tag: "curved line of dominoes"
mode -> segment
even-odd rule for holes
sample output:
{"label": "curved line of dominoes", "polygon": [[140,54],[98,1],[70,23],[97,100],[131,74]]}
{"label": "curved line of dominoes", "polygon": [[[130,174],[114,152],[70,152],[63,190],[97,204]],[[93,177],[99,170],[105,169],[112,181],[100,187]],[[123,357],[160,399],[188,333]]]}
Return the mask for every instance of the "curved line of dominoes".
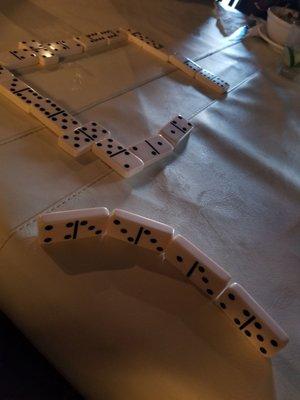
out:
{"label": "curved line of dominoes", "polygon": [[79,156],[91,150],[103,161],[123,177],[130,177],[146,167],[171,154],[178,143],[190,133],[193,128],[192,124],[179,115],[175,117],[154,136],[133,145],[127,148],[113,138],[110,132],[98,122],[92,121],[86,124],[81,123],[54,100],[46,97],[14,75],[11,71],[18,70],[25,67],[46,66],[57,64],[60,60],[76,56],[89,51],[97,52],[109,49],[129,41],[164,61],[169,62],[196,80],[204,86],[223,94],[228,90],[229,85],[216,76],[202,68],[191,60],[179,54],[174,54],[161,44],[138,31],[133,29],[126,29],[100,31],[44,44],[36,40],[18,42],[18,49],[0,53],[0,92],[18,106],[35,117],[52,131],[58,135],[58,145],[69,154],[75,157]]}
{"label": "curved line of dominoes", "polygon": [[79,239],[97,237],[101,239],[105,236],[111,237],[129,243],[130,245],[142,247],[158,254],[184,274],[191,282],[207,296],[213,300],[214,304],[228,316],[239,331],[248,338],[260,354],[266,357],[271,357],[284,347],[289,341],[287,334],[253,298],[240,284],[231,281],[231,276],[227,272],[187,239],[180,235],[175,235],[174,229],[170,226],[121,209],[115,209],[111,214],[106,207],[83,209],[42,214],[38,218],[38,232],[40,245],[47,246],[57,243],[74,241]]}

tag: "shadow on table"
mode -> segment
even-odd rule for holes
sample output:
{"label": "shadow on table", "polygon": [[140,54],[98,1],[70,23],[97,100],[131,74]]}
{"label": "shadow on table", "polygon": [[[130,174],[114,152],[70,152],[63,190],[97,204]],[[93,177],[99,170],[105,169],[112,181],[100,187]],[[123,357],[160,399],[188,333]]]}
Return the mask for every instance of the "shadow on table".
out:
{"label": "shadow on table", "polygon": [[167,264],[163,260],[159,255],[145,249],[135,246],[126,243],[109,237],[105,237],[101,240],[96,239],[86,239],[65,243],[59,243],[45,248],[45,251],[64,272],[71,275],[75,275],[95,271],[109,271],[127,269],[132,268],[138,265],[142,265],[141,268],[156,273],[175,279],[182,281],[186,280],[184,276],[178,271]]}
{"label": "shadow on table", "polygon": [[[180,320],[197,339],[199,348],[195,349],[195,359],[201,354],[201,359],[205,364],[205,369],[201,373],[205,378],[208,387],[215,391],[215,380],[213,371],[218,371],[218,387],[224,387],[224,393],[233,393],[238,375],[247,386],[246,392],[252,391],[255,396],[269,400],[276,400],[273,385],[272,367],[270,361],[261,357],[231,324],[228,320],[212,303],[209,298],[205,296],[197,289],[193,290],[187,279],[168,263],[163,261],[159,256],[143,249],[111,238],[105,238],[101,241],[95,240],[82,240],[78,243],[67,243],[46,248],[46,252],[61,269],[68,274],[83,274],[93,271],[102,272],[101,283],[106,282],[125,298],[131,298],[142,304],[146,304],[166,315],[172,315],[174,319]],[[184,373],[179,365],[173,365],[174,375]],[[149,349],[143,345],[137,350],[148,355]],[[181,345],[190,348],[188,343],[184,344],[186,338],[181,337]],[[116,313],[112,313],[110,318],[121,318]],[[212,354],[218,359],[219,365],[215,365],[216,360],[211,359]],[[128,270],[126,274],[112,273],[123,270]],[[129,351],[135,354],[135,344]],[[179,335],[175,331],[172,336]],[[202,368],[198,365],[196,369]]]}
{"label": "shadow on table", "polygon": [[0,391],[0,398],[8,400],[42,400],[83,400],[83,397],[80,396],[32,345],[28,341],[23,335],[10,321],[4,314],[0,313],[0,372],[1,376]]}

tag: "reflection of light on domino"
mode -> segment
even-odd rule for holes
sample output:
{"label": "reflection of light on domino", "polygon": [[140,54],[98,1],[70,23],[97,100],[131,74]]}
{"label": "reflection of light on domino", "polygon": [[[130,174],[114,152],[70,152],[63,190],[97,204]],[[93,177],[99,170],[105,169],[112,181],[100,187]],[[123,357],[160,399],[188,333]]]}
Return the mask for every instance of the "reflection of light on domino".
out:
{"label": "reflection of light on domino", "polygon": [[59,58],[55,53],[48,49],[42,48],[38,48],[40,49],[35,50],[39,60],[39,64],[42,66],[46,66],[56,64],[59,62]]}

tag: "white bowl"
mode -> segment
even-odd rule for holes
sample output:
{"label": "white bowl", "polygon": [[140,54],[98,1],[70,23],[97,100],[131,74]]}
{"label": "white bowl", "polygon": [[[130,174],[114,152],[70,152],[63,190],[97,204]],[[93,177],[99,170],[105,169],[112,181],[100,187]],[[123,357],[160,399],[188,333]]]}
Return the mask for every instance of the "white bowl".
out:
{"label": "white bowl", "polygon": [[268,10],[267,27],[267,31],[270,38],[275,42],[282,45],[286,44],[286,42],[292,27],[293,26],[276,15],[276,12],[280,14],[285,13],[292,12],[294,11],[286,8],[278,7],[270,7]]}

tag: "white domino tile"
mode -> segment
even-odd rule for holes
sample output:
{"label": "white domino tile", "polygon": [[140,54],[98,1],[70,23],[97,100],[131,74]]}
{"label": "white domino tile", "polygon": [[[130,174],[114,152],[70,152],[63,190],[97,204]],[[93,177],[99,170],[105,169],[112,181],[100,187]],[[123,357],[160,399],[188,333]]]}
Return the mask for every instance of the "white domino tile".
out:
{"label": "white domino tile", "polygon": [[100,51],[104,50],[108,48],[108,43],[107,39],[104,35],[99,32],[94,32],[89,34],[77,36],[72,38],[76,41],[76,42],[83,46],[84,50],[85,51],[96,50]]}
{"label": "white domino tile", "polygon": [[80,43],[75,41],[73,38],[68,38],[70,39],[60,40],[61,41],[46,43],[50,50],[60,58],[66,58],[78,55],[79,54],[83,53],[84,49],[84,48]]}
{"label": "white domino tile", "polygon": [[111,136],[111,133],[105,128],[97,122],[93,121],[79,127],[72,132],[68,132],[60,135],[58,141],[58,145],[62,148],[68,153],[74,157],[77,157],[85,153],[90,150],[93,144]]}
{"label": "white domino tile", "polygon": [[81,239],[96,237],[101,238],[105,233],[109,219],[109,212],[107,208],[103,207],[99,207],[97,208],[93,208],[47,213],[43,214],[38,217],[38,231],[39,241],[41,244],[46,246],[62,242],[68,242]]}
{"label": "white domino tile", "polygon": [[34,52],[32,50],[25,48],[26,49],[21,49],[2,52],[0,54],[0,64],[5,67],[12,70],[18,70],[26,67],[33,66],[38,64],[38,58]]}
{"label": "white domino tile", "polygon": [[209,297],[214,298],[220,294],[227,285],[231,277],[225,270],[211,259],[197,247],[181,235],[177,235],[169,244],[166,250],[166,260],[176,267],[179,270],[196,286]]}
{"label": "white domino tile", "polygon": [[35,52],[38,58],[40,66],[47,66],[56,64],[59,62],[59,58],[58,55],[55,54],[55,52],[50,50],[46,48],[40,48],[36,50],[35,51]]}
{"label": "white domino tile", "polygon": [[283,330],[273,319],[253,298],[242,286],[237,283],[233,283],[223,291],[219,297],[215,300],[215,304],[219,307],[232,322],[241,334],[248,339],[260,354],[266,357],[272,357],[287,344],[289,340],[287,335]]}
{"label": "white domino tile", "polygon": [[42,96],[38,92],[34,91],[31,87],[21,80],[14,75],[10,74],[5,71],[6,78],[2,80],[0,78],[0,93],[6,97],[12,102],[22,109],[26,112],[30,112],[31,107],[34,102],[38,99],[42,99]]}
{"label": "white domino tile", "polygon": [[35,116],[35,117],[52,131],[59,136],[68,133],[72,135],[75,129],[81,126],[81,123],[75,118],[55,102],[52,99],[45,98],[40,101],[35,102],[30,109],[30,113]]}
{"label": "white domino tile", "polygon": [[227,93],[229,89],[229,84],[220,78],[213,74],[207,70],[206,70],[202,68],[200,70],[196,72],[195,77],[195,78],[202,86],[217,92],[221,94]]}
{"label": "white domino tile", "polygon": [[42,43],[39,41],[35,39],[30,39],[32,40],[23,41],[19,41],[18,44],[18,49],[28,49],[35,50],[39,48],[43,47]]}
{"label": "white domino tile", "polygon": [[194,78],[196,73],[202,68],[198,65],[198,64],[191,60],[183,56],[179,55],[170,55],[169,60],[169,62],[184,72],[188,75]]}
{"label": "white domino tile", "polygon": [[185,119],[181,115],[177,115],[165,126],[161,129],[160,134],[171,143],[175,146],[190,133],[193,128],[193,124]]}
{"label": "white domino tile", "polygon": [[15,76],[6,68],[5,67],[0,65],[0,83],[9,80],[7,81],[11,81]]}
{"label": "white domino tile", "polygon": [[119,174],[124,177],[130,177],[141,171],[144,167],[144,164],[142,160],[136,156],[115,139],[109,138],[96,143],[93,146],[93,151],[102,161],[108,165]]}
{"label": "white domino tile", "polygon": [[116,239],[118,239],[133,245],[139,246],[150,250],[158,254],[162,254],[173,237],[174,229],[168,225],[144,217],[121,209],[116,209],[111,215],[107,230],[107,235]]}
{"label": "white domino tile", "polygon": [[173,152],[174,148],[169,141],[166,140],[163,136],[159,135],[155,135],[137,143],[129,148],[129,150],[143,161],[145,165],[145,167],[155,163],[167,157]]}

